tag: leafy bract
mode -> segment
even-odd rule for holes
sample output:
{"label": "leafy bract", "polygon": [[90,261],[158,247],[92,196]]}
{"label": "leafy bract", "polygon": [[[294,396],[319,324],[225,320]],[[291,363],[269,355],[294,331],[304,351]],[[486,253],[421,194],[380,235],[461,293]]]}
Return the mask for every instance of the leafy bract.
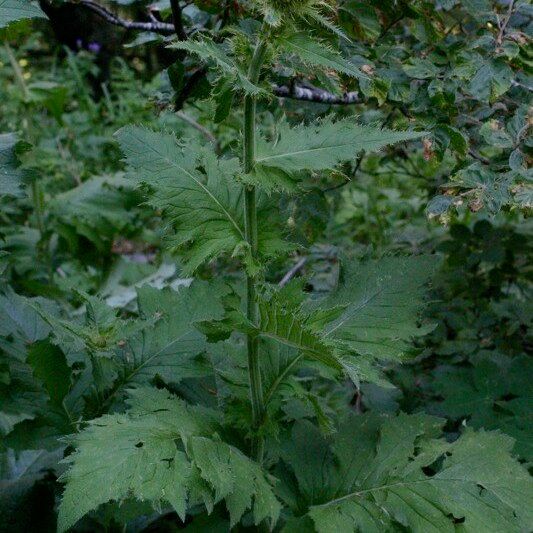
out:
{"label": "leafy bract", "polygon": [[209,61],[213,62],[216,68],[222,72],[224,76],[232,81],[234,86],[248,94],[256,95],[262,91],[262,89],[250,81],[237,61],[227,53],[223,46],[212,41],[204,39],[181,41],[172,44],[170,48],[175,48],[186,51],[197,56],[204,61]]}
{"label": "leafy bract", "polygon": [[12,22],[25,19],[38,18],[46,18],[42,10],[35,4],[27,0],[0,0],[0,28],[7,27]]}
{"label": "leafy bract", "polygon": [[326,365],[338,370],[342,370],[343,366],[331,347],[323,341],[319,332],[311,328],[309,324],[313,317],[302,310],[301,306],[283,298],[279,298],[279,293],[268,299],[259,299],[259,322],[258,331],[259,335],[269,338],[298,350],[309,357],[320,361]]}
{"label": "leafy bract", "polygon": [[[240,172],[237,159],[220,160],[210,151],[194,145],[180,145],[172,134],[154,132],[140,127],[125,127],[117,133],[130,173],[140,181],[148,184],[153,191],[149,201],[153,207],[164,211],[173,229],[171,244],[184,248],[185,274],[192,272],[203,263],[226,253],[233,255],[243,255],[250,268],[254,268],[245,237],[243,214],[243,191],[234,178]],[[259,209],[263,215],[258,230],[259,253],[266,258],[288,249],[276,231],[275,217],[266,205]]]}
{"label": "leafy bract", "polygon": [[258,140],[255,172],[249,179],[259,186],[268,189],[280,189],[289,190],[294,189],[298,180],[298,171],[311,170],[317,171],[329,169],[344,161],[353,159],[362,151],[375,151],[385,146],[399,142],[418,138],[424,135],[424,132],[404,131],[394,131],[372,126],[358,124],[349,119],[335,121],[330,117],[310,125],[301,125],[292,127],[284,121],[279,128],[276,142],[269,142],[260,137]]}
{"label": "leafy bract", "polygon": [[89,353],[103,357],[111,357],[116,345],[135,331],[149,325],[136,321],[128,321],[117,317],[117,310],[110,307],[102,300],[97,297],[89,295],[77,290],[77,295],[81,298],[85,307],[84,317],[61,318],[39,305],[35,305],[34,308],[51,328],[52,339],[66,354],[85,350]]}
{"label": "leafy bract", "polygon": [[66,531],[88,512],[109,501],[121,501],[129,497],[152,502],[155,507],[162,502],[169,503],[184,521],[188,508],[201,503],[211,512],[214,504],[224,499],[234,525],[247,509],[252,509],[256,525],[266,519],[275,524],[279,514],[279,505],[261,468],[236,448],[225,443],[217,436],[221,429],[217,422],[219,414],[204,408],[190,406],[165,391],[142,388],[130,391],[130,409],[127,414],[108,415],[92,421],[86,429],[71,439],[77,451],[66,459],[72,466],[64,477],[66,487],[59,511],[58,528],[60,532]]}
{"label": "leafy bract", "polygon": [[[299,489],[297,494],[285,494],[285,501],[295,509],[309,508],[307,513],[319,533],[333,531],[356,531],[373,532],[390,531],[400,527],[416,533],[456,531],[456,524],[460,522],[462,531],[476,533],[480,531],[523,531],[531,529],[533,517],[531,511],[533,488],[528,473],[509,453],[514,441],[503,434],[468,430],[452,444],[440,438],[442,421],[423,415],[401,415],[391,418],[366,414],[351,417],[342,425],[332,441],[328,443],[311,424],[296,424],[291,443],[287,445],[283,456],[285,461],[293,466]],[[313,453],[307,453],[312,442]]]}

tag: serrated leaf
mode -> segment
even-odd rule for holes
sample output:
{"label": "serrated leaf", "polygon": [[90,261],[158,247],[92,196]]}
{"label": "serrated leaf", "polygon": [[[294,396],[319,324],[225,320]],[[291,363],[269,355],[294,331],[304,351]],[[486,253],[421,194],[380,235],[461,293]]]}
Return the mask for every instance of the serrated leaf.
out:
{"label": "serrated leaf", "polygon": [[258,139],[254,182],[267,190],[278,189],[290,190],[296,187],[298,179],[297,171],[305,170],[328,170],[343,161],[354,159],[362,151],[375,151],[385,146],[399,142],[419,138],[426,133],[409,131],[397,132],[380,128],[376,126],[360,125],[349,119],[335,121],[330,117],[309,126],[303,125],[292,127],[286,122],[281,124],[275,142],[267,142],[263,137]]}
{"label": "serrated leaf", "polygon": [[278,40],[282,48],[291,53],[298,55],[302,62],[310,66],[319,67],[330,70],[334,70],[355,78],[367,78],[367,76],[360,71],[355,64],[343,58],[340,53],[336,51],[331,47],[313,38],[308,33],[301,32],[290,35],[281,37]]}
{"label": "serrated leaf", "polygon": [[25,19],[36,18],[46,18],[45,14],[39,7],[28,0],[0,0],[0,28],[7,27],[12,22]]}
{"label": "serrated leaf", "polygon": [[[498,433],[475,432],[468,430],[452,444],[440,438],[442,421],[423,415],[402,415],[392,418],[367,414],[351,417],[342,425],[331,443],[324,440],[310,424],[295,425],[292,441],[283,452],[284,459],[294,467],[300,491],[300,514],[303,499],[309,507],[309,514],[318,533],[324,533],[332,530],[376,532],[393,530],[400,526],[416,533],[456,531],[456,521],[460,522],[462,531],[474,533],[481,531],[523,531],[531,528],[533,517],[531,511],[533,493],[531,480],[526,470],[509,454],[513,440]],[[320,447],[322,452],[304,455],[310,443]],[[306,457],[305,467],[299,462]]]}
{"label": "serrated leaf", "polygon": [[414,337],[427,333],[428,329],[418,325],[418,315],[423,305],[426,286],[434,272],[438,261],[435,256],[414,256],[410,257],[388,257],[363,263],[348,267],[344,275],[345,281],[335,292],[318,304],[323,308],[331,308],[339,305],[345,310],[335,319],[324,326],[323,339],[336,342],[362,355],[380,359],[401,360]]}
{"label": "serrated leaf", "polygon": [[445,415],[453,420],[467,419],[469,426],[488,430],[500,429],[515,439],[515,452],[528,461],[533,460],[533,437],[531,428],[533,388],[529,378],[532,368],[531,360],[524,355],[508,362],[495,360],[487,357],[478,360],[473,368],[453,367],[441,368],[436,371],[433,386],[437,394],[444,399],[434,404],[435,413]]}
{"label": "serrated leaf", "polygon": [[[213,259],[224,253],[232,255],[244,255],[250,267],[249,252],[245,238],[243,214],[244,210],[243,188],[234,180],[240,169],[237,159],[218,160],[212,151],[196,146],[180,146],[172,134],[158,133],[143,128],[130,126],[120,130],[117,134],[131,174],[141,182],[147,183],[154,191],[149,203],[156,208],[164,210],[173,229],[171,243],[179,247],[185,247],[185,275],[191,273],[203,263]],[[266,203],[259,201],[260,223],[258,230],[259,252],[263,257],[270,257],[289,249],[276,232],[275,215]]]}
{"label": "serrated leaf", "polygon": [[497,173],[484,166],[480,163],[476,162],[458,171],[452,178],[448,186],[464,189],[468,194],[470,208],[475,212],[485,208],[490,214],[495,214],[501,210],[504,205],[511,203],[512,198],[511,194],[512,176],[509,174]]}
{"label": "serrated leaf", "polygon": [[119,376],[113,386],[111,394],[115,396],[126,387],[147,383],[157,375],[169,383],[177,383],[185,378],[202,376],[210,372],[210,367],[199,357],[205,349],[205,338],[194,326],[194,322],[220,318],[224,312],[219,300],[224,293],[224,287],[198,281],[193,283],[190,287],[181,287],[177,292],[170,289],[159,290],[149,287],[138,288],[139,311],[142,318],[149,322],[157,315],[158,319],[152,327],[144,328],[129,337],[125,337],[116,350],[116,360],[119,364],[118,372]]}
{"label": "serrated leaf", "polygon": [[49,394],[51,400],[54,404],[59,405],[67,394],[70,388],[71,372],[63,353],[58,347],[53,345],[48,341],[41,341],[34,344],[29,348],[27,360],[28,364],[32,367],[35,377],[41,381]]}
{"label": "serrated leaf", "polygon": [[132,391],[129,403],[131,407],[127,414],[108,415],[92,421],[87,429],[72,438],[77,451],[67,459],[71,467],[64,477],[66,487],[59,510],[58,531],[64,532],[90,511],[111,500],[120,501],[132,496],[142,501],[147,500],[156,506],[167,501],[184,521],[188,507],[201,503],[211,507],[214,501],[225,499],[233,521],[237,522],[247,509],[252,509],[257,523],[266,517],[274,524],[279,514],[279,505],[259,465],[255,464],[237,449],[217,439],[215,435],[221,429],[216,421],[220,414],[203,408],[190,406],[163,390],[143,388]]}
{"label": "serrated leaf", "polygon": [[38,312],[34,309],[33,305],[37,304],[40,308],[44,308],[50,315],[54,315],[56,311],[55,306],[49,301],[42,298],[38,298],[28,299],[18,295],[10,289],[6,294],[0,295],[0,335],[4,336],[15,335],[25,342],[28,343],[43,339],[50,333],[50,326],[40,317]]}
{"label": "serrated leaf", "polygon": [[339,358],[331,347],[324,343],[319,333],[311,329],[308,324],[310,317],[301,311],[300,306],[281,301],[274,298],[269,300],[259,299],[259,322],[258,331],[259,335],[272,339],[300,351],[309,357],[317,360],[330,367],[339,371],[343,370],[343,366]]}
{"label": "serrated leaf", "polygon": [[191,40],[175,42],[169,47],[187,51],[195,55],[205,61],[212,61],[218,69],[234,81],[235,88],[243,90],[247,94],[257,95],[263,91],[260,87],[249,81],[241,66],[236,62],[234,58],[227,54],[223,46],[216,43],[210,40],[204,39],[200,40]]}

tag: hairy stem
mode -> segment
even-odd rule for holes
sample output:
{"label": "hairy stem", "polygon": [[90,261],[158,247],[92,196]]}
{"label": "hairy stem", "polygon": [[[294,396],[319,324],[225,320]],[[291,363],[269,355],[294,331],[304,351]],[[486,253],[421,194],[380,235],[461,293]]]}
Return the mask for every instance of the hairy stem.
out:
{"label": "hairy stem", "polygon": [[[262,438],[256,433],[263,417],[264,409],[264,402],[258,350],[258,340],[256,336],[249,334],[247,338],[248,367],[252,412],[252,430],[254,434],[252,444],[252,452],[257,461],[262,461],[264,452],[264,443]],[[252,171],[254,165],[255,157],[256,96],[246,95],[244,106],[244,170],[247,174]],[[255,187],[247,186],[245,190],[245,235],[251,251],[252,259],[256,259],[258,247],[256,191]],[[247,316],[251,323],[256,323],[258,314],[256,294],[256,281],[254,277],[247,275]],[[249,79],[253,84],[258,81],[266,50],[266,45],[265,41],[260,41],[255,50],[249,69]]]}

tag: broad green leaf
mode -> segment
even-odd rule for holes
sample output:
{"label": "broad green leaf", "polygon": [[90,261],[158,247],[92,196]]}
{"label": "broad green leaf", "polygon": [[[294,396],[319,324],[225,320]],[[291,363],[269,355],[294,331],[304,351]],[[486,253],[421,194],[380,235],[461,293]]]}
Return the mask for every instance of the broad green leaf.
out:
{"label": "broad green leaf", "polygon": [[205,39],[201,40],[191,40],[175,42],[169,47],[186,51],[197,56],[204,61],[212,61],[219,70],[225,75],[234,81],[235,87],[242,90],[246,93],[255,95],[263,91],[262,89],[248,80],[246,74],[234,58],[227,54],[223,46],[218,44],[210,40]]}
{"label": "broad green leaf", "polygon": [[262,138],[258,138],[255,175],[250,178],[258,185],[266,189],[294,189],[299,178],[297,172],[303,170],[327,170],[344,161],[354,159],[362,151],[375,151],[385,146],[399,142],[419,138],[426,133],[409,131],[397,132],[373,126],[361,125],[349,119],[335,121],[330,117],[308,126],[302,125],[291,127],[285,122],[280,127],[275,142],[269,142]]}
{"label": "broad green leaf", "polygon": [[[215,322],[221,329],[227,328],[225,339],[235,329],[270,339],[300,352],[289,364],[287,372],[296,367],[302,357],[307,357],[318,361],[337,372],[343,372],[357,384],[362,380],[375,382],[387,386],[388,382],[381,378],[380,363],[384,360],[402,361],[414,337],[428,333],[434,326],[419,326],[419,314],[424,304],[426,286],[434,272],[437,262],[434,256],[419,256],[410,258],[392,257],[357,264],[345,271],[345,282],[330,295],[320,300],[305,301],[306,297],[298,283],[292,283],[280,290],[265,291],[258,299],[259,319],[257,324],[250,324],[239,310],[234,309],[226,315],[226,320]],[[282,370],[282,380],[287,373]]]}
{"label": "broad green leaf", "polygon": [[7,27],[12,22],[25,19],[38,18],[47,18],[40,8],[29,0],[0,0],[0,28]]}
{"label": "broad green leaf", "polygon": [[[140,127],[125,127],[117,133],[130,173],[141,182],[147,183],[153,191],[149,201],[153,207],[164,211],[173,229],[170,242],[175,246],[185,247],[185,274],[191,273],[203,263],[216,258],[222,254],[243,255],[250,269],[257,268],[251,262],[244,231],[243,207],[243,189],[234,179],[239,172],[239,165],[236,159],[218,160],[212,151],[191,145],[181,146],[172,134],[157,133]],[[290,248],[283,242],[278,232],[275,213],[266,202],[260,200],[259,205],[260,224],[258,229],[259,253],[264,257],[271,257]]]}
{"label": "broad green leaf", "polygon": [[137,295],[140,318],[125,320],[117,317],[117,311],[98,298],[85,295],[85,316],[81,319],[59,319],[41,310],[41,314],[53,328],[52,340],[68,353],[84,352],[88,355],[95,355],[100,359],[105,358],[109,376],[105,379],[103,399],[106,408],[122,398],[125,388],[148,383],[157,376],[169,383],[177,383],[186,378],[204,376],[212,371],[202,355],[205,350],[205,337],[193,326],[197,322],[222,318],[224,310],[220,302],[227,290],[224,285],[198,281],[187,287],[181,286],[177,291],[169,288],[162,290],[147,286],[137,288]]}
{"label": "broad green leaf", "polygon": [[[512,439],[497,433],[475,432],[469,429],[453,443],[437,438],[441,433],[442,421],[423,415],[402,415],[392,418],[366,414],[348,418],[331,441],[327,441],[309,424],[295,425],[292,442],[285,447],[283,458],[293,467],[299,487],[299,495],[285,494],[286,502],[296,501],[300,510],[307,505],[317,533],[335,530],[372,532],[391,531],[399,527],[418,533],[456,531],[456,520],[461,524],[461,531],[468,533],[505,531],[514,532],[529,530],[532,525],[533,484],[527,472],[509,453],[513,444]],[[306,454],[311,442],[318,452]]]}
{"label": "broad green leaf", "polygon": [[58,194],[46,205],[54,217],[55,225],[59,233],[74,246],[80,246],[79,242],[72,237],[72,233],[88,238],[103,254],[108,252],[114,237],[128,235],[139,213],[133,208],[142,201],[138,191],[134,190],[134,184],[120,174],[115,175],[94,176],[68,191]]}
{"label": "broad green leaf", "polygon": [[508,362],[495,360],[487,357],[477,360],[473,368],[455,367],[441,368],[437,369],[433,387],[442,400],[436,403],[434,408],[438,415],[445,415],[454,420],[467,419],[470,426],[487,430],[500,429],[515,439],[515,452],[528,461],[533,460],[532,406],[533,390],[530,378],[532,369],[531,360],[524,355]]}
{"label": "broad green leaf", "polygon": [[345,308],[339,316],[324,326],[323,337],[326,341],[338,343],[347,349],[371,358],[401,360],[414,337],[427,333],[428,327],[420,327],[418,323],[419,313],[423,307],[427,284],[435,271],[437,260],[435,256],[413,256],[411,257],[388,257],[348,266],[344,275],[345,282],[331,295],[318,304],[324,309],[339,306]]}
{"label": "broad green leaf", "polygon": [[32,367],[35,377],[41,381],[49,394],[51,401],[59,406],[69,391],[71,383],[71,371],[67,364],[64,354],[59,348],[48,341],[41,341],[32,345],[28,352],[28,364]]}
{"label": "broad green leaf", "polygon": [[368,78],[350,61],[345,59],[335,50],[331,47],[311,37],[309,33],[299,32],[291,35],[280,37],[278,41],[283,49],[295,54],[306,64],[313,67],[318,67],[330,70],[334,70],[355,78]]}
{"label": "broad green leaf", "polygon": [[434,64],[430,59],[424,59],[415,58],[410,61],[410,63],[403,66],[404,71],[409,77],[419,79],[431,79],[435,78],[439,74],[439,70],[438,66]]}
{"label": "broad green leaf", "polygon": [[205,338],[194,326],[195,322],[221,318],[224,312],[219,299],[224,293],[224,287],[199,281],[193,283],[191,287],[181,287],[177,292],[170,289],[159,290],[151,287],[143,287],[138,290],[139,311],[143,319],[149,322],[154,316],[159,317],[152,327],[144,328],[124,339],[116,349],[115,359],[119,365],[118,370],[119,377],[113,385],[110,394],[114,397],[125,388],[137,384],[145,384],[158,375],[169,383],[177,383],[185,378],[202,376],[210,372],[210,368],[200,356],[205,350]]}
{"label": "broad green leaf", "polygon": [[44,309],[51,315],[55,314],[57,310],[55,306],[49,301],[42,298],[38,298],[28,299],[16,294],[11,289],[6,294],[0,295],[0,336],[6,336],[13,335],[26,343],[31,343],[46,338],[50,331],[50,327],[40,316],[38,312],[34,309],[34,304]]}
{"label": "broad green leaf", "polygon": [[14,152],[17,141],[16,135],[12,133],[0,134],[0,195],[21,196],[22,192],[21,188],[23,173],[17,167],[16,157]]}
{"label": "broad green leaf", "polygon": [[513,71],[504,60],[498,59],[491,61],[484,61],[479,67],[474,77],[472,78],[468,87],[468,91],[476,98],[485,102],[493,102],[508,91],[510,89],[513,76]]}
{"label": "broad green leaf", "polygon": [[165,391],[147,388],[131,390],[129,403],[131,408],[126,414],[108,415],[92,421],[89,427],[71,439],[77,451],[66,459],[72,466],[63,478],[67,483],[59,511],[58,530],[63,533],[86,514],[111,500],[119,502],[131,496],[142,501],[148,501],[157,507],[163,502],[171,505],[183,521],[188,509],[197,504],[204,504],[209,511],[219,500],[225,500],[233,524],[237,523],[246,510],[252,510],[255,524],[267,519],[273,524],[277,521],[280,509],[269,483],[260,467],[236,448],[225,443],[215,435],[222,430],[217,422],[219,414],[204,408],[190,406]]}
{"label": "broad green leaf", "polygon": [[500,211],[503,206],[512,202],[511,189],[513,182],[512,176],[507,173],[497,173],[477,162],[467,167],[460,170],[452,176],[451,180],[448,184],[449,187],[456,187],[468,193],[469,206],[472,211],[478,211],[485,208],[489,213],[494,215]]}
{"label": "broad green leaf", "polygon": [[0,384],[0,436],[8,435],[17,425],[25,421],[32,420],[45,411],[47,399],[46,394],[42,387],[34,378],[30,367],[22,362],[10,357],[7,362],[8,366],[8,371],[5,376],[7,383]]}

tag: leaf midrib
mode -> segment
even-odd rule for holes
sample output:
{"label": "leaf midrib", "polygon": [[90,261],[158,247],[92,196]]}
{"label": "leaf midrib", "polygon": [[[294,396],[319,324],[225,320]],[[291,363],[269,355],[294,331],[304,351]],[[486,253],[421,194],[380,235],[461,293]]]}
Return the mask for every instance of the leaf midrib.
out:
{"label": "leaf midrib", "polygon": [[[360,140],[343,143],[333,144],[303,150],[293,151],[294,152],[287,151],[280,154],[276,154],[268,156],[256,157],[256,164],[264,164],[264,162],[276,159],[293,156],[298,156],[311,153],[352,146],[356,146],[359,141]],[[381,142],[383,138],[381,135],[375,138],[365,139],[365,143]],[[388,144],[391,142],[383,141],[383,146]],[[365,148],[362,147],[356,150],[359,152]]]}
{"label": "leaf midrib", "polygon": [[199,180],[188,170],[157,150],[153,145],[149,145],[150,149],[171,166],[179,170],[192,179],[211,199],[222,211],[230,222],[235,228],[243,240],[245,239],[244,233],[236,221],[225,207],[201,181]]}

